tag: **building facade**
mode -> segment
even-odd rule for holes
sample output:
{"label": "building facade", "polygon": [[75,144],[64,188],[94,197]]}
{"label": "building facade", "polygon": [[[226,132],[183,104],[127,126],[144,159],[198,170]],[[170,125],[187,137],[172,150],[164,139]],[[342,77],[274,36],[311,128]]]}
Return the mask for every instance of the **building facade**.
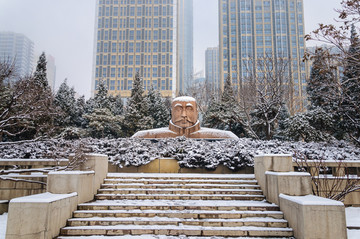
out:
{"label": "building facade", "polygon": [[177,13],[176,23],[177,29],[176,40],[177,44],[176,53],[177,58],[177,62],[176,85],[176,90],[177,96],[180,92],[184,93],[188,93],[189,88],[193,86],[194,82],[193,69],[193,0],[177,0],[177,7],[176,5]]}
{"label": "building facade", "polygon": [[220,82],[219,77],[220,79],[219,64],[220,64],[219,59],[219,49],[218,47],[215,47],[211,48],[207,48],[205,52],[205,78],[207,83],[211,85],[214,90],[220,88]]}
{"label": "building facade", "polygon": [[34,58],[34,43],[28,38],[22,34],[11,32],[0,32],[0,61],[2,62],[7,61],[11,61],[9,62],[15,61],[16,71],[17,74],[22,77],[31,74],[33,70],[34,64],[33,66]]}
{"label": "building facade", "polygon": [[[304,23],[303,0],[219,0],[219,24],[220,66],[220,80],[222,88],[224,81],[229,74],[232,79],[233,85],[240,88],[246,83],[246,79],[250,76],[257,76],[261,73],[258,63],[269,59],[276,64],[281,59],[282,64],[286,64],[283,77],[288,79],[287,83],[289,87],[289,108],[292,113],[303,110],[306,103],[306,87],[307,67],[302,60],[305,48],[304,31]],[[275,64],[274,69],[280,66]]]}
{"label": "building facade", "polygon": [[[92,94],[94,94],[100,80],[104,81],[108,84],[109,93],[115,95],[119,94],[123,97],[130,97],[135,73],[139,72],[143,80],[145,90],[147,90],[152,86],[160,91],[163,96],[170,97],[175,95],[176,82],[175,81],[177,73],[180,75],[187,74],[187,67],[181,67],[181,72],[177,72],[177,59],[179,58],[182,62],[186,62],[189,56],[187,51],[182,51],[182,48],[187,48],[188,42],[180,45],[180,52],[185,52],[177,57],[177,24],[182,23],[186,24],[188,23],[184,17],[182,22],[176,20],[177,16],[183,16],[179,12],[177,5],[184,3],[187,8],[189,1],[177,0],[97,0],[96,12],[94,57],[93,70]],[[191,51],[191,62],[190,64],[192,68],[192,48]],[[182,31],[178,34],[182,35]]]}

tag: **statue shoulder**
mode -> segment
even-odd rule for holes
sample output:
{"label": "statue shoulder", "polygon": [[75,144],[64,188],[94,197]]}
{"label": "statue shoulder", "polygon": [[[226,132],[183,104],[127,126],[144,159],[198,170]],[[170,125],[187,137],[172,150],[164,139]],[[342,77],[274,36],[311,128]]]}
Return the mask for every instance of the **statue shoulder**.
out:
{"label": "statue shoulder", "polygon": [[154,138],[167,138],[176,137],[176,134],[170,130],[166,127],[162,128],[160,128],[148,130],[144,130],[136,132],[131,138],[145,138],[149,139]]}
{"label": "statue shoulder", "polygon": [[217,139],[215,138],[224,139],[238,139],[238,138],[235,134],[230,131],[221,130],[217,129],[207,128],[201,127],[201,129],[200,130],[195,132],[192,134],[193,138],[200,138]]}

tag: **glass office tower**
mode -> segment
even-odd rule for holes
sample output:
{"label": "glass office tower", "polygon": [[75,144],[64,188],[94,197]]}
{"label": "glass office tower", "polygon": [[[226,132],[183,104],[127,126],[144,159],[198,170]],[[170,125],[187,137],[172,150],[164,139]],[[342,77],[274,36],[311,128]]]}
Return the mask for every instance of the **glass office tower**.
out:
{"label": "glass office tower", "polygon": [[227,75],[230,75],[234,86],[239,87],[246,83],[246,79],[250,74],[255,75],[260,73],[256,62],[262,59],[267,59],[271,58],[276,64],[281,58],[283,62],[287,62],[287,66],[284,77],[288,78],[289,92],[289,100],[288,105],[292,113],[303,110],[306,103],[306,79],[307,67],[302,60],[305,48],[304,31],[304,25],[303,0],[219,0],[219,25],[220,69],[220,80],[222,88]]}

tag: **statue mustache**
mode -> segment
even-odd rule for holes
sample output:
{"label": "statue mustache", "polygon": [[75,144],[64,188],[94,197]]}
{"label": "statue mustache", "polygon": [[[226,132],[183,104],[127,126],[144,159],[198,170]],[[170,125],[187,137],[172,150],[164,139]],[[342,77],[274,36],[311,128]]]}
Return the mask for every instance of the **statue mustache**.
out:
{"label": "statue mustache", "polygon": [[175,122],[175,123],[185,121],[191,123],[195,123],[191,121],[190,121],[188,117],[182,117],[184,118],[177,119]]}

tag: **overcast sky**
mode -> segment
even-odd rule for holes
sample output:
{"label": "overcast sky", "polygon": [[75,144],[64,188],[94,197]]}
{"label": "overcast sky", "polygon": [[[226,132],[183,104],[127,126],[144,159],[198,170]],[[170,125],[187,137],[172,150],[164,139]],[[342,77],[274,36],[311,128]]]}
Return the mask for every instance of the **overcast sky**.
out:
{"label": "overcast sky", "polygon": [[[95,0],[0,0],[0,31],[11,31],[24,34],[35,43],[35,51],[37,55],[43,51],[55,57],[57,70],[56,81],[56,86],[59,86],[66,77],[70,86],[74,86],[76,91],[81,95],[90,96],[92,67],[95,12]],[[217,10],[218,4],[218,0],[194,0],[194,71],[204,70],[205,50],[208,47],[213,47],[218,45],[218,15]],[[334,12],[334,8],[340,8],[340,4],[341,0],[304,0],[305,16],[305,32],[308,33],[317,27],[317,23],[334,23],[333,19],[338,15]]]}

